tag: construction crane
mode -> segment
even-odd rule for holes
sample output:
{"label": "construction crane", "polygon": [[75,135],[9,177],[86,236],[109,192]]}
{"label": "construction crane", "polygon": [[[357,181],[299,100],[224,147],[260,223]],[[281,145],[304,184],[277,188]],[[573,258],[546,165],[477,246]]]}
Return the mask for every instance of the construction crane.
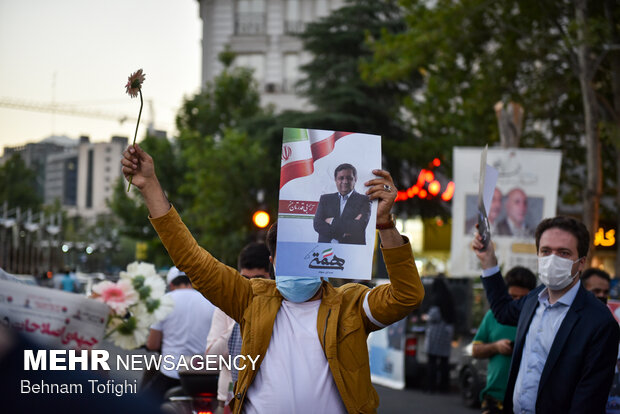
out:
{"label": "construction crane", "polygon": [[[87,110],[79,108],[74,105],[69,104],[49,103],[44,103],[8,98],[0,98],[0,107],[23,110],[52,113],[57,114],[95,118],[118,121],[121,124],[127,121],[137,121],[137,117],[100,111]],[[150,114],[150,119],[148,123],[148,131],[151,132],[154,130],[154,108],[152,100],[147,100]]]}

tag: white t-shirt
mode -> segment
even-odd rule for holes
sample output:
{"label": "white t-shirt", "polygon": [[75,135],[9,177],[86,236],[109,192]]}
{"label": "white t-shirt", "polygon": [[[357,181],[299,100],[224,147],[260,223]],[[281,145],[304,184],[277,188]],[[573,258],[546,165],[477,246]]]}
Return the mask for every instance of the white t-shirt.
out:
{"label": "white t-shirt", "polygon": [[[174,300],[174,310],[163,320],[153,324],[151,328],[162,332],[162,340],[161,355],[174,355],[174,367],[181,355],[189,356],[197,354],[204,354],[206,340],[211,326],[211,322],[215,306],[194,289],[177,289],[166,294]],[[166,370],[168,364],[161,364],[160,371],[166,376],[179,379],[177,370]]]}
{"label": "white t-shirt", "polygon": [[257,374],[247,393],[244,405],[244,414],[283,413],[297,414],[312,413],[328,413],[332,414],[347,413],[333,379],[327,360],[320,343],[317,331],[317,317],[321,300],[299,303],[283,300],[276,317],[268,349]]}

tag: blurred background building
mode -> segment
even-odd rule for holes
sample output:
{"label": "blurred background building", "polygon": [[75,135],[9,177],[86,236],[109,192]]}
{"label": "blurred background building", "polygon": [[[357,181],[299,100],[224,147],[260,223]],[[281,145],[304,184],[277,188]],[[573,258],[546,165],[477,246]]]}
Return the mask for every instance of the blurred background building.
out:
{"label": "blurred background building", "polygon": [[296,95],[295,86],[300,77],[299,67],[310,60],[310,55],[303,51],[302,42],[294,35],[303,32],[307,23],[328,15],[333,10],[342,6],[345,1],[339,0],[200,0],[200,16],[203,22],[202,54],[202,85],[211,80],[223,69],[217,57],[228,46],[236,54],[235,65],[253,68],[261,93],[262,104],[274,104],[277,109],[304,109],[308,103]]}

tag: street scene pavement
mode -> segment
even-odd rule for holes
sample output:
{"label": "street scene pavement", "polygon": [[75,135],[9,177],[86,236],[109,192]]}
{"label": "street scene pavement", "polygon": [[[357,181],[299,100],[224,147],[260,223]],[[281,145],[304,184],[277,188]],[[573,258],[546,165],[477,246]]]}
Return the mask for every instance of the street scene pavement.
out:
{"label": "street scene pavement", "polygon": [[455,391],[447,393],[438,393],[432,394],[426,393],[418,389],[412,389],[396,390],[381,386],[374,385],[380,397],[380,404],[378,410],[379,414],[407,413],[411,412],[433,414],[472,414],[480,410],[465,407],[462,402],[459,394]]}

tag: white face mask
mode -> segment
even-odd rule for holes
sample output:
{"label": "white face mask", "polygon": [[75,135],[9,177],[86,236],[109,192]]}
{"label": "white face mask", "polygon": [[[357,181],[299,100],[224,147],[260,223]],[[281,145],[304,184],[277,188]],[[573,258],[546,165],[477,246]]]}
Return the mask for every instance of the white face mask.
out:
{"label": "white face mask", "polygon": [[540,281],[551,290],[562,290],[571,283],[578,273],[577,271],[573,276],[571,273],[572,265],[582,259],[574,261],[551,254],[551,255],[540,257],[538,259],[538,272]]}

